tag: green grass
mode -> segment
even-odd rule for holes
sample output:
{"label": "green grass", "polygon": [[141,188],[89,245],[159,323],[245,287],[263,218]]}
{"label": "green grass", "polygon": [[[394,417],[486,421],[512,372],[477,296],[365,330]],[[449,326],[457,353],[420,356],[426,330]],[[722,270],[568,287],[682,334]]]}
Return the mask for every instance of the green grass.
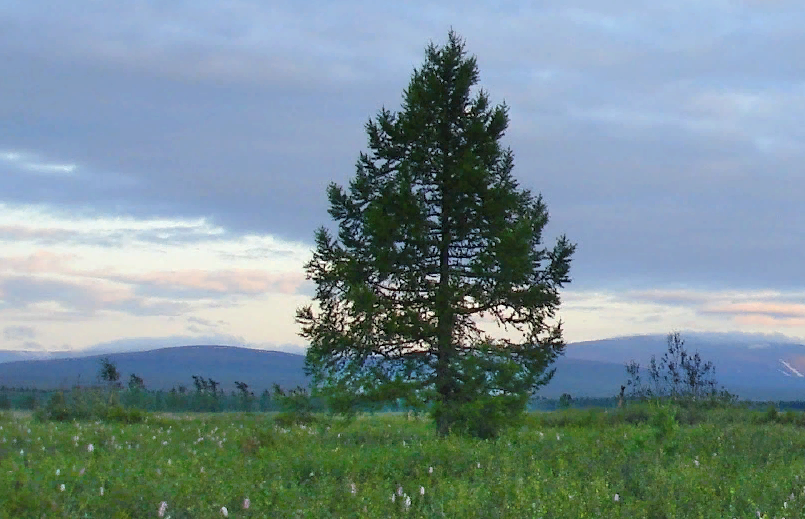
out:
{"label": "green grass", "polygon": [[[230,517],[393,517],[694,518],[805,517],[805,430],[797,423],[801,414],[789,416],[790,423],[777,423],[763,413],[735,409],[700,412],[695,419],[664,410],[639,406],[619,411],[568,411],[528,415],[527,425],[488,442],[460,437],[438,438],[428,422],[387,415],[363,417],[349,424],[325,419],[311,427],[277,427],[270,416],[231,414],[192,416],[149,416],[145,423],[127,425],[101,422],[41,422],[21,413],[0,415],[0,517],[58,517],[123,518],[156,517],[161,502],[167,502],[165,517],[178,518],[222,517],[221,507],[226,507]],[[245,498],[250,500],[248,511],[242,507]]]}

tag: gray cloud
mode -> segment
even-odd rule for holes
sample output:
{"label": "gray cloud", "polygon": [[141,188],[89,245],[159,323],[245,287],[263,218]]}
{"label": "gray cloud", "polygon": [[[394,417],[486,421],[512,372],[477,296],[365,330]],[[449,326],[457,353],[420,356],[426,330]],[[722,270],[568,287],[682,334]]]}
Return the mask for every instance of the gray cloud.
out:
{"label": "gray cloud", "polygon": [[78,281],[64,281],[42,278],[11,276],[0,279],[0,291],[3,303],[1,309],[29,309],[34,305],[40,303],[57,303],[64,309],[58,312],[46,311],[37,313],[34,320],[70,320],[87,317],[101,311],[117,311],[139,316],[160,316],[179,315],[194,308],[189,302],[139,297],[124,289],[108,289],[101,285]]}
{"label": "gray cloud", "polygon": [[27,341],[35,338],[36,332],[34,328],[29,326],[6,326],[3,330],[3,336],[6,341]]}
{"label": "gray cloud", "polygon": [[[706,288],[802,288],[799,259],[805,254],[805,243],[796,237],[805,225],[799,194],[805,191],[802,117],[805,113],[805,63],[799,57],[805,49],[805,6],[794,2],[601,2],[589,0],[560,4],[543,2],[497,6],[409,3],[238,2],[225,9],[212,2],[139,3],[132,5],[80,1],[67,10],[37,1],[0,9],[0,58],[5,66],[0,98],[0,149],[33,153],[49,164],[76,164],[75,175],[42,178],[7,162],[0,163],[0,200],[145,216],[205,217],[235,233],[261,232],[310,242],[314,228],[328,221],[324,188],[330,180],[347,183],[364,142],[363,123],[383,105],[396,109],[413,67],[421,64],[428,39],[442,42],[450,23],[467,38],[468,50],[478,55],[482,81],[494,100],[507,100],[513,122],[506,140],[513,147],[521,185],[543,193],[553,218],[548,236],[563,232],[580,245],[573,273],[575,287],[636,288],[684,283]],[[28,37],[33,27],[42,38]]]}

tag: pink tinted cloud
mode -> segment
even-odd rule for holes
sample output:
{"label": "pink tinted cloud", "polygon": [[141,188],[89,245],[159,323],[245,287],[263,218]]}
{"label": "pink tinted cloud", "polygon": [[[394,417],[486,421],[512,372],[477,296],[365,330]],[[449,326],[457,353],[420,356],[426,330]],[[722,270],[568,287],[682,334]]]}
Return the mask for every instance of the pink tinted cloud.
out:
{"label": "pink tinted cloud", "polygon": [[135,276],[124,276],[120,278],[135,284],[141,283],[150,284],[155,286],[208,291],[223,293],[260,294],[270,292],[277,292],[285,294],[295,294],[305,280],[304,275],[300,273],[273,273],[255,269],[233,269],[222,271],[212,271],[194,270],[154,272]]}
{"label": "pink tinted cloud", "polygon": [[734,321],[739,324],[757,326],[780,328],[778,327],[793,327],[791,328],[805,327],[805,318],[781,317],[777,317],[766,315],[751,314],[749,315],[738,315],[734,317]]}
{"label": "pink tinted cloud", "polygon": [[705,313],[712,313],[738,316],[747,316],[766,317],[778,320],[781,319],[805,319],[805,305],[792,303],[756,302],[747,302],[745,303],[728,303],[709,305],[701,310]]}
{"label": "pink tinted cloud", "polygon": [[73,274],[73,269],[67,265],[75,259],[75,255],[69,254],[60,254],[49,252],[45,250],[39,250],[27,256],[16,256],[0,258],[0,270],[10,270],[17,273],[34,274],[52,273]]}

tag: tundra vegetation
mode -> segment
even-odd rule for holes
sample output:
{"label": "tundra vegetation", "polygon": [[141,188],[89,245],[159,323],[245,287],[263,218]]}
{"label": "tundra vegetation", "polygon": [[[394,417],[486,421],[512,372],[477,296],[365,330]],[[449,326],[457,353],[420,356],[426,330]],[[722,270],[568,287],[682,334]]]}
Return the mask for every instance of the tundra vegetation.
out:
{"label": "tundra vegetation", "polygon": [[[669,334],[668,351],[644,371],[634,362],[627,366],[626,381],[608,409],[578,409],[588,398],[563,394],[555,412],[524,412],[535,391],[551,378],[551,363],[563,352],[562,327],[555,317],[575,246],[561,236],[552,250],[540,246],[548,215],[542,200],[519,188],[512,176],[513,154],[498,144],[508,121],[505,105],[491,108],[486,93],[470,94],[479,77],[474,59],[465,56],[461,40],[451,32],[446,47],[428,46],[426,65],[413,74],[400,115],[384,110],[368,126],[371,154],[362,154],[349,193],[334,185],[329,187],[330,212],[340,225],[337,240],[323,227],[316,235],[317,249],[306,270],[317,286],[315,304],[298,309],[297,318],[311,344],[306,365],[314,381],[313,389],[276,387],[257,396],[243,380],[229,396],[217,381],[201,375],[168,394],[149,391],[143,378],[131,373],[125,388],[112,360],[101,360],[97,386],[52,393],[42,402],[32,392],[2,392],[0,406],[10,409],[19,395],[31,411],[0,410],[0,517],[193,518],[241,517],[314,518],[338,517],[643,518],[805,517],[805,413],[750,409],[716,384],[714,366],[686,350],[680,333]],[[475,320],[483,314],[522,333],[522,342],[490,337]],[[374,413],[390,403],[408,413]],[[173,404],[195,413],[163,413]]]}

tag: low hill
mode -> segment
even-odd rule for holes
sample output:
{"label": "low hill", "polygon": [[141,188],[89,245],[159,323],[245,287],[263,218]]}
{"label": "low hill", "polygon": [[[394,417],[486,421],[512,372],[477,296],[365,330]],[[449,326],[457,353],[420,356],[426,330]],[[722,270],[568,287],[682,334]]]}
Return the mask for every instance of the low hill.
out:
{"label": "low hill", "polygon": [[[151,350],[107,354],[119,369],[124,385],[132,372],[143,378],[148,388],[169,390],[182,384],[193,390],[193,374],[216,380],[227,391],[233,390],[235,381],[246,382],[255,393],[271,388],[275,382],[286,388],[307,384],[308,380],[303,371],[304,357],[298,354],[227,346],[199,346],[172,347]],[[738,334],[685,334],[687,351],[700,351],[704,360],[712,360],[716,367],[716,377],[720,384],[743,399],[760,400],[805,400],[805,345]],[[539,397],[557,398],[564,392],[574,396],[607,397],[616,395],[627,379],[625,364],[633,358],[645,366],[651,355],[661,356],[665,349],[665,337],[661,335],[635,336],[569,344],[564,355],[555,363],[556,374],[553,380],[538,392]],[[0,384],[7,387],[68,388],[78,383],[85,385],[96,383],[101,354],[74,358],[58,358],[66,352],[57,352],[40,359],[6,362],[0,356]],[[7,359],[23,358],[29,352],[9,352]]]}
{"label": "low hill", "polygon": [[131,373],[135,373],[144,380],[147,388],[169,390],[180,385],[193,389],[192,375],[215,379],[227,391],[233,390],[235,381],[245,381],[254,392],[270,389],[275,382],[286,388],[309,384],[303,372],[304,357],[290,353],[224,346],[184,346],[143,351],[88,356],[75,358],[19,361],[0,363],[0,384],[9,387],[34,387],[44,389],[68,388],[78,384],[87,385],[96,384],[100,358],[107,356],[115,363],[121,375],[121,381],[126,384]]}

